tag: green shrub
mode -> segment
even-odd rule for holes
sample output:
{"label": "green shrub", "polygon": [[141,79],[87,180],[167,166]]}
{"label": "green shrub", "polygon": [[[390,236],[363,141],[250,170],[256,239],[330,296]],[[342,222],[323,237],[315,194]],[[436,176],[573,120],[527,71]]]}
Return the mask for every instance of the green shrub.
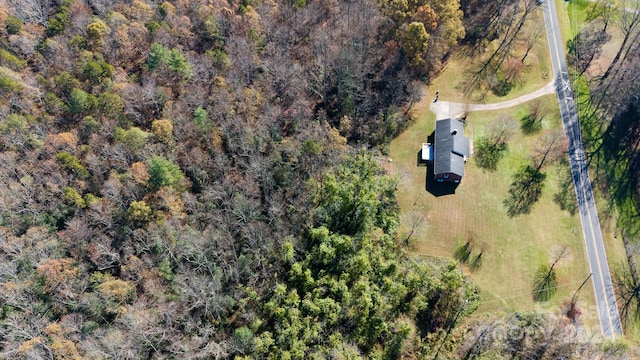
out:
{"label": "green shrub", "polygon": [[90,175],[89,171],[85,168],[75,156],[66,151],[62,151],[56,154],[56,160],[63,166],[74,173],[82,179],[88,179]]}
{"label": "green shrub", "polygon": [[20,19],[15,16],[9,14],[5,20],[5,26],[7,33],[11,35],[14,34],[18,34],[21,30],[23,23]]}
{"label": "green shrub", "polygon": [[322,148],[315,140],[311,139],[306,139],[302,144],[302,150],[304,154],[309,155],[317,155],[321,154],[322,150]]}
{"label": "green shrub", "polygon": [[96,133],[100,130],[101,126],[100,122],[97,121],[93,116],[87,116],[83,118],[80,129],[80,133],[81,137],[87,141],[92,133]]}
{"label": "green shrub", "polygon": [[162,278],[167,281],[172,281],[174,277],[174,272],[170,261],[166,259],[163,259],[156,267],[161,278]]}
{"label": "green shrub", "polygon": [[44,145],[44,141],[36,135],[30,132],[27,136],[27,141],[29,145],[30,146],[34,149],[39,149]]}
{"label": "green shrub", "polygon": [[63,191],[65,200],[71,205],[72,205],[78,208],[84,208],[86,207],[86,203],[80,193],[74,189],[68,186],[63,189]]}
{"label": "green shrub", "polygon": [[166,62],[169,56],[169,50],[160,44],[156,43],[151,45],[147,59],[147,68],[149,71],[153,71],[162,64]]}
{"label": "green shrub", "polygon": [[119,142],[123,143],[131,152],[135,152],[141,149],[146,143],[148,139],[151,134],[137,127],[131,127],[130,129],[126,130],[117,126],[114,131],[114,139]]}
{"label": "green shrub", "polygon": [[172,143],[173,137],[173,125],[170,120],[162,119],[152,121],[152,132],[158,139],[166,144]]}
{"label": "green shrub", "polygon": [[46,93],[44,100],[45,108],[48,113],[52,115],[58,115],[68,110],[67,105],[57,96],[53,93]]}
{"label": "green shrub", "polygon": [[130,205],[127,211],[127,218],[131,221],[145,222],[149,220],[152,214],[152,209],[147,205],[145,201],[133,201]]}
{"label": "green shrub", "polygon": [[83,36],[79,35],[75,35],[70,38],[69,42],[70,47],[77,49],[87,49],[87,42],[85,38]]}
{"label": "green shrub", "polygon": [[94,321],[89,321],[84,323],[83,323],[80,329],[82,333],[82,334],[86,335],[90,334],[101,326],[101,325]]}
{"label": "green shrub", "polygon": [[303,8],[305,5],[306,7],[306,0],[289,0],[288,2],[297,10]]}
{"label": "green shrub", "polygon": [[115,119],[120,119],[124,117],[123,111],[124,107],[124,103],[120,97],[117,93],[108,92],[104,92],[98,96],[97,101],[98,110],[102,116],[109,117]]}
{"label": "green shrub", "polygon": [[252,330],[245,326],[239,328],[234,331],[234,337],[233,339],[236,346],[240,351],[242,353],[251,353],[254,348],[254,338],[255,336]]}
{"label": "green shrub", "polygon": [[0,134],[21,134],[25,132],[29,128],[27,118],[24,116],[13,113],[15,114],[10,114],[3,120],[5,121],[0,122]]}
{"label": "green shrub", "polygon": [[212,123],[206,110],[201,107],[199,107],[194,110],[194,122],[197,128],[201,130],[202,131],[209,131],[213,127],[213,123]]}
{"label": "green shrub", "polygon": [[175,12],[176,9],[175,8],[170,2],[166,1],[164,2],[158,6],[158,10],[160,14],[163,18],[167,16],[169,14]]}
{"label": "green shrub", "polygon": [[84,91],[77,88],[72,91],[70,96],[68,109],[70,113],[76,115],[85,114],[97,106],[97,100],[93,95],[89,94]]}
{"label": "green shrub", "polygon": [[37,84],[41,87],[46,91],[51,91],[51,84],[47,78],[41,74],[36,74],[35,77]]}
{"label": "green shrub", "polygon": [[164,64],[171,70],[179,74],[183,79],[187,79],[192,76],[193,72],[191,65],[187,60],[184,54],[180,50],[176,49],[170,50],[157,43],[151,45],[147,60],[147,68],[150,72],[156,69],[161,65]]}
{"label": "green shrub", "polygon": [[68,6],[62,6],[59,12],[54,15],[47,23],[47,36],[54,36],[62,34],[66,28],[71,22],[70,14],[70,10]]}
{"label": "green shrub", "polygon": [[163,186],[171,186],[182,181],[185,177],[183,172],[176,164],[165,158],[158,156],[154,156],[149,162],[149,183],[153,189],[157,189]]}
{"label": "green shrub", "polygon": [[107,78],[111,78],[114,70],[113,66],[102,60],[97,61],[87,61],[82,67],[80,78],[83,80],[89,81],[92,85],[96,85],[101,83],[103,79]]}
{"label": "green shrub", "polygon": [[160,29],[161,25],[157,22],[156,21],[152,21],[152,22],[145,23],[145,26],[149,32],[149,34],[153,36],[158,29]]}
{"label": "green shrub", "polygon": [[27,65],[26,61],[19,58],[10,52],[4,49],[0,49],[0,64],[9,68],[15,71],[20,71],[24,69]]}
{"label": "green shrub", "polygon": [[0,93],[17,93],[21,92],[22,88],[22,87],[19,82],[15,80],[8,76],[0,74]]}
{"label": "green shrub", "polygon": [[224,50],[220,49],[210,50],[205,51],[205,55],[211,59],[215,67],[221,70],[228,68],[231,64],[231,63],[227,54]]}
{"label": "green shrub", "polygon": [[61,96],[66,99],[71,96],[72,91],[80,86],[80,82],[70,73],[66,71],[62,71],[59,75],[55,76],[54,79],[55,88],[59,96]]}
{"label": "green shrub", "polygon": [[39,54],[46,58],[50,57],[52,54],[52,43],[50,39],[46,38],[36,44],[35,49]]}
{"label": "green shrub", "polygon": [[101,46],[103,37],[107,35],[111,30],[101,19],[95,18],[87,27],[87,37],[94,45]]}
{"label": "green shrub", "polygon": [[101,201],[101,198],[97,196],[90,193],[86,193],[83,198],[85,203],[87,207],[89,207],[96,204],[100,201]]}
{"label": "green shrub", "polygon": [[184,54],[180,50],[176,49],[172,49],[169,54],[169,58],[167,60],[167,66],[172,70],[180,74],[183,79],[187,79],[191,77],[193,73],[191,65],[187,60]]}

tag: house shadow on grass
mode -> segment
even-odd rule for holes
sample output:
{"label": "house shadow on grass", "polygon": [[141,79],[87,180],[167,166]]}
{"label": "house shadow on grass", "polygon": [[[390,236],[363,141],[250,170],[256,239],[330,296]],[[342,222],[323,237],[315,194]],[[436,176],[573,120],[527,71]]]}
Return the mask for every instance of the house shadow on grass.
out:
{"label": "house shadow on grass", "polygon": [[426,191],[436,197],[447,195],[453,195],[460,184],[459,183],[445,182],[440,182],[435,179],[435,177],[432,164],[428,164],[426,167],[425,186]]}
{"label": "house shadow on grass", "polygon": [[[425,168],[425,190],[431,194],[436,197],[455,194],[456,190],[460,183],[443,182],[438,182],[435,178],[433,161],[427,162],[422,162],[422,149],[417,152],[417,166]],[[433,144],[434,138],[434,133],[430,133],[426,141]]]}

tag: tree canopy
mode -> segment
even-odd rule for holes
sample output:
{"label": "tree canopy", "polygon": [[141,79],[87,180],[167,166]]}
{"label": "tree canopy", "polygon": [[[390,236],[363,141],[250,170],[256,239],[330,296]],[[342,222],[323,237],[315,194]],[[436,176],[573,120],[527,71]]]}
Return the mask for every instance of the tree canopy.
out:
{"label": "tree canopy", "polygon": [[[188,357],[210,358],[326,355],[331,353],[384,355],[391,358],[430,347],[429,334],[436,334],[451,322],[462,298],[475,301],[475,289],[452,264],[411,257],[395,238],[400,219],[394,197],[396,181],[384,173],[375,160],[393,138],[411,122],[408,111],[417,98],[418,79],[438,72],[441,60],[463,34],[457,1],[421,2],[405,9],[408,34],[394,25],[381,3],[371,0],[327,2],[317,1],[188,1],[154,2],[146,0],[103,2],[97,1],[25,2],[7,0],[0,7],[0,185],[0,274],[0,358],[87,358]],[[358,153],[353,146],[370,149]]]}
{"label": "tree canopy", "polygon": [[256,355],[280,358],[306,358],[313,354],[324,356],[337,352],[347,355],[349,348],[368,357],[396,358],[409,349],[419,347],[419,342],[411,338],[417,331],[422,337],[436,332],[453,320],[462,305],[466,314],[473,312],[478,297],[477,290],[452,263],[438,264],[409,257],[394,237],[398,223],[398,210],[393,199],[396,181],[384,174],[371,156],[361,152],[348,158],[335,169],[326,174],[319,183],[312,182],[311,187],[315,189],[315,224],[299,242],[296,253],[290,254],[285,249],[286,276],[277,278],[273,292],[262,298],[250,295],[251,301],[262,305],[259,317],[250,329],[257,336]]}

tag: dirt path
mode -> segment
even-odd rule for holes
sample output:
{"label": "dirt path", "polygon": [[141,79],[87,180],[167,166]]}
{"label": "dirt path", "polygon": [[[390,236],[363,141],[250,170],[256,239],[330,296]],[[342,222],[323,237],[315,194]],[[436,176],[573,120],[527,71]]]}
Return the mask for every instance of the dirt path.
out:
{"label": "dirt path", "polygon": [[514,99],[498,103],[488,104],[470,104],[444,101],[440,100],[431,103],[430,110],[436,114],[436,120],[450,118],[458,117],[466,111],[479,111],[494,110],[512,107],[518,105],[547,94],[554,94],[556,90],[554,82],[552,81],[543,87],[537,90]]}

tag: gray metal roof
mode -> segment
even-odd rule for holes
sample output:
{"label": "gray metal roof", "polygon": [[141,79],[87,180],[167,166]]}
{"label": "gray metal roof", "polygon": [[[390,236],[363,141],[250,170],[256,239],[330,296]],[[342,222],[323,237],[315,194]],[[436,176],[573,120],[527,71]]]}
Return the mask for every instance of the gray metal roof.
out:
{"label": "gray metal roof", "polygon": [[466,157],[469,155],[469,139],[464,136],[463,131],[463,125],[460,121],[453,119],[445,119],[436,121],[434,141],[434,174],[453,173],[464,177],[464,165]]}

